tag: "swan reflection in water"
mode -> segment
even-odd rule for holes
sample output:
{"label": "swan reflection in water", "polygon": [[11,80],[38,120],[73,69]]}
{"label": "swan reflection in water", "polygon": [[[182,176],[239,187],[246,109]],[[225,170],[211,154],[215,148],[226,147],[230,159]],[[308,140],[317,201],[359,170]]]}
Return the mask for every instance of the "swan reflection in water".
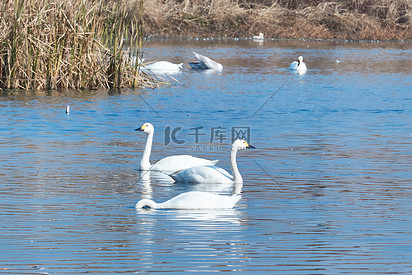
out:
{"label": "swan reflection in water", "polygon": [[[163,266],[159,261],[160,255],[168,254],[172,257],[186,257],[189,250],[193,252],[190,256],[192,260],[205,261],[206,258],[215,259],[225,253],[225,258],[236,263],[240,263],[248,260],[247,251],[248,247],[245,243],[244,230],[245,230],[246,218],[242,218],[245,212],[241,210],[237,209],[199,210],[170,210],[168,211],[137,209],[136,222],[136,231],[139,232],[139,248],[137,255],[139,258],[139,265],[145,267],[145,269],[155,269],[162,270]],[[236,271],[238,267],[227,266],[226,269]],[[164,243],[172,243],[175,245],[166,247],[165,248]],[[185,241],[176,241],[181,238]]]}
{"label": "swan reflection in water", "polygon": [[[171,178],[167,175],[161,172],[146,170],[141,170],[139,174],[138,184],[140,185],[142,197],[145,199],[152,199],[153,195],[153,188],[152,183],[160,183],[166,187],[172,187],[174,186],[174,182],[172,178]],[[169,188],[168,191],[170,191]]]}

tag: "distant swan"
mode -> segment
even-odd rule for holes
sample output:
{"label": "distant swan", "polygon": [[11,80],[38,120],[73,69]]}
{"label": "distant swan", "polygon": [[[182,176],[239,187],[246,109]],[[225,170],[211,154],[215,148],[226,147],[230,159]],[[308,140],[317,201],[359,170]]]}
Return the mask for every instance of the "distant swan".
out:
{"label": "distant swan", "polygon": [[159,61],[155,62],[145,66],[146,69],[154,73],[169,74],[174,74],[178,73],[182,70],[183,66],[183,63],[177,64],[172,63],[167,61]]}
{"label": "distant swan", "polygon": [[290,65],[289,69],[295,71],[299,74],[305,74],[307,70],[306,64],[303,61],[303,57],[301,56],[299,56],[297,61],[293,61]]}
{"label": "distant swan", "polygon": [[249,148],[255,148],[244,140],[239,139],[234,141],[231,148],[230,157],[231,169],[233,176],[229,174],[226,170],[215,166],[198,166],[186,169],[170,175],[176,182],[197,183],[223,183],[221,184],[230,183],[243,183],[242,177],[238,169],[236,161],[236,155],[238,150]]}
{"label": "distant swan", "polygon": [[259,36],[253,36],[253,40],[256,41],[263,41],[264,39],[264,34],[263,33],[259,33]]}
{"label": "distant swan", "polygon": [[214,193],[206,192],[193,191],[189,192],[186,192],[172,198],[165,202],[161,203],[157,203],[152,200],[148,199],[143,199],[136,203],[136,209],[148,208],[155,209],[229,209],[234,207],[236,203],[240,200],[241,196],[240,194],[234,194],[230,196],[220,195]]}
{"label": "distant swan", "polygon": [[223,66],[219,63],[216,62],[205,56],[199,54],[195,52],[193,52],[193,53],[198,60],[199,61],[193,62],[189,62],[189,66],[190,65],[192,69],[209,69],[217,71],[219,71],[219,72],[223,70]]}
{"label": "distant swan", "polygon": [[150,123],[145,123],[139,128],[135,131],[141,131],[147,134],[147,139],[142,158],[140,162],[140,169],[143,170],[159,171],[167,173],[172,173],[192,167],[202,165],[209,165],[214,166],[217,162],[217,160],[212,161],[210,160],[194,157],[189,155],[176,155],[167,157],[160,160],[152,166],[149,162],[153,140],[154,130],[154,126]]}

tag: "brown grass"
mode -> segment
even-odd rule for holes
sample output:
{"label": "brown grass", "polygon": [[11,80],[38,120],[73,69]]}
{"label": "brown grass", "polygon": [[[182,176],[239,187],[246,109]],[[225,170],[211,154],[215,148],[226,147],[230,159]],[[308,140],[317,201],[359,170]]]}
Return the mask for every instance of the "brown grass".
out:
{"label": "brown grass", "polygon": [[296,0],[281,0],[275,1],[261,0],[145,0],[144,27],[146,32],[152,35],[161,35],[238,37],[249,37],[262,31],[269,38],[289,38],[334,39],[349,39],[360,40],[365,39],[378,40],[412,40],[412,34],[412,0],[343,0],[339,1],[311,0],[306,1]]}
{"label": "brown grass", "polygon": [[141,73],[138,64],[134,61],[141,54],[143,34],[141,26],[142,8],[140,0],[128,1],[100,0],[96,1],[76,0],[69,1],[61,0],[18,0],[10,1],[4,0],[0,7],[0,89],[8,90],[12,89],[37,90],[104,89],[156,85],[156,81]]}

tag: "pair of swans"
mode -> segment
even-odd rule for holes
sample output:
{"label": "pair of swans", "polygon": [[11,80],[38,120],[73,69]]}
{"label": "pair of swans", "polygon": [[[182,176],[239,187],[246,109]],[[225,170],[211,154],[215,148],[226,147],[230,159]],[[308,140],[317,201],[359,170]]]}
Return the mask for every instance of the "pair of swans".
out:
{"label": "pair of swans", "polygon": [[[143,68],[153,73],[162,74],[176,74],[180,72],[183,68],[183,63],[177,64],[172,63],[167,61],[158,61],[147,65]],[[193,52],[198,61],[194,62],[188,62],[192,69],[207,70],[211,70],[219,72],[223,71],[223,66],[219,63],[203,55]],[[142,64],[142,60],[141,62],[139,58],[139,64]]]}
{"label": "pair of swans", "polygon": [[[243,184],[243,180],[239,172],[236,162],[236,155],[238,150],[249,148],[255,148],[243,140],[236,140],[232,145],[230,156],[231,164],[232,176],[224,169],[215,166],[213,165],[217,162],[185,155],[167,157],[152,165],[149,162],[150,151],[152,143],[154,128],[150,123],[146,123],[136,130],[142,131],[148,134],[147,140],[141,163],[141,167],[149,168],[151,170],[156,169],[156,171],[168,171],[170,176],[177,181],[196,183],[235,183],[234,193],[230,196],[221,195],[209,192],[192,191],[183,193],[163,203],[158,203],[149,199],[143,199],[136,203],[136,209],[148,208],[157,209],[224,209],[233,208],[235,204],[239,201],[241,197],[240,193]],[[192,166],[191,167],[170,173],[172,170],[176,169],[177,162],[180,165]],[[201,162],[208,162],[208,164],[202,165],[196,165]]]}
{"label": "pair of swans", "polygon": [[299,74],[305,74],[307,70],[307,66],[306,65],[303,61],[303,57],[301,56],[299,56],[297,61],[294,61],[290,64],[289,69],[293,71],[295,71]]}

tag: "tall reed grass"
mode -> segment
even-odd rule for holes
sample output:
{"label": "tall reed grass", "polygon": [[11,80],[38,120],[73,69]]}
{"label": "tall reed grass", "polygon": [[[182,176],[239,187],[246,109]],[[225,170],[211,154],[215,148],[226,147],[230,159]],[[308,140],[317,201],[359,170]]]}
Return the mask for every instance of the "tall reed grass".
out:
{"label": "tall reed grass", "polygon": [[77,0],[68,1],[60,0],[17,0],[11,1],[3,0],[0,7],[0,89],[48,90],[53,89],[61,90],[80,89],[107,89],[127,87],[137,87],[143,85],[156,85],[151,77],[141,73],[138,62],[135,62],[141,54],[143,42],[142,24],[143,0],[130,1],[99,0],[95,1]]}

